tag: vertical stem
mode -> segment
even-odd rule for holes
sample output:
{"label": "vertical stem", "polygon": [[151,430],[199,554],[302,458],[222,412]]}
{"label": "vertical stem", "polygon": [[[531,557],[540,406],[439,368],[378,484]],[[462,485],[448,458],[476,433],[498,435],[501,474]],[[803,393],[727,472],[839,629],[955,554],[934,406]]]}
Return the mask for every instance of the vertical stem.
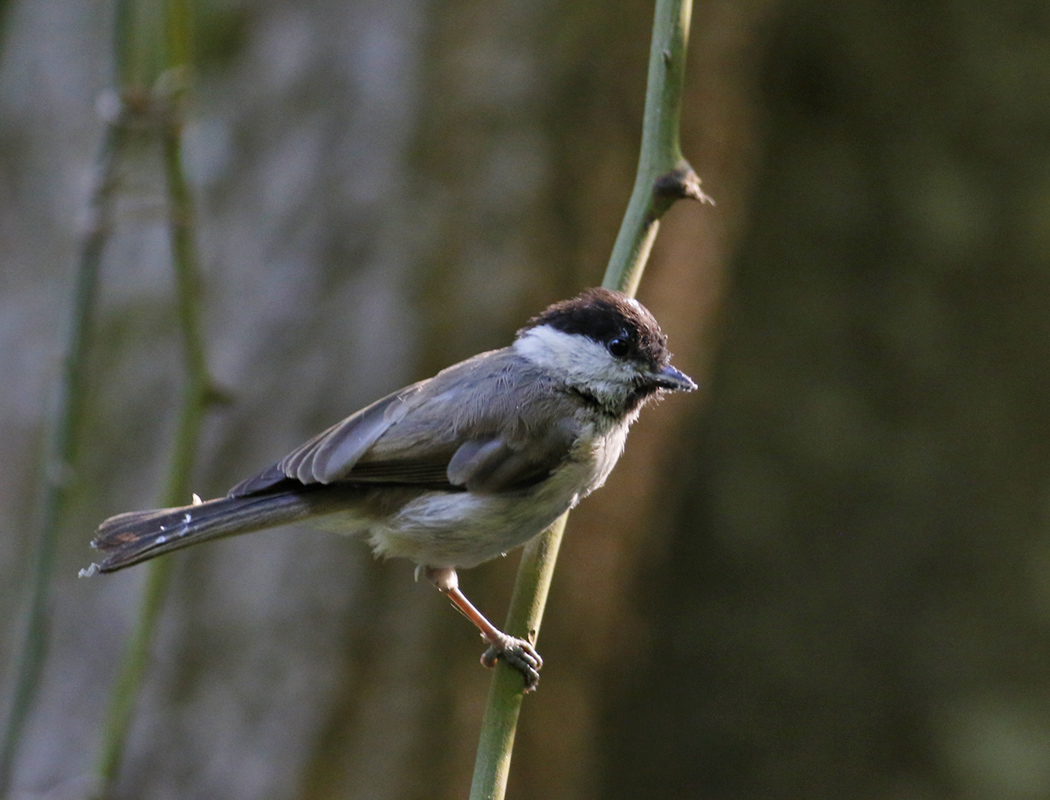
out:
{"label": "vertical stem", "polygon": [[[501,661],[491,684],[474,771],[470,800],[493,800],[504,797],[508,777],[517,721],[523,697],[521,675]],[[510,604],[506,631],[512,635],[535,642],[540,626],[567,517],[563,515],[545,533],[526,544],[523,550],[522,561],[537,563],[537,569],[519,573]]]}
{"label": "vertical stem", "polygon": [[699,179],[681,153],[679,133],[692,0],[657,0],[648,69],[647,88],[639,162],[632,194],[613,249],[603,281],[604,286],[620,290],[632,296],[636,293],[647,260],[658,231],[660,219],[675,200],[680,198],[707,199],[699,189]]}
{"label": "vertical stem", "polygon": [[96,790],[92,797],[100,799],[110,796],[121,764],[136,700],[149,659],[149,647],[166,591],[171,562],[164,558],[156,560],[154,567],[148,572],[135,630],[127,646],[120,674],[114,686],[103,727],[102,742],[96,765]]}
{"label": "vertical stem", "polygon": [[[677,198],[707,199],[699,189],[699,179],[682,156],[678,140],[691,0],[656,0],[640,158],[636,181],[602,284],[634,296],[659,227],[659,219]],[[516,726],[523,696],[520,675],[500,661],[493,680],[482,725],[470,800],[501,800],[505,795]],[[506,626],[508,634],[536,639],[567,518],[566,514],[524,548]]]}
{"label": "vertical stem", "polygon": [[[185,177],[182,154],[182,105],[185,98],[191,48],[189,0],[169,0],[166,9],[167,46],[171,67],[157,84],[165,84],[166,94],[154,100],[163,104],[162,146],[164,171],[167,186],[172,259],[176,285],[177,311],[182,338],[185,379],[168,480],[163,502],[167,506],[185,504],[190,496],[190,483],[204,417],[213,396],[208,372],[200,317],[199,262],[195,243],[192,195]],[[149,663],[150,647],[170,580],[171,562],[165,557],[150,561],[138,617],[108,709],[96,771],[99,798],[109,796],[120,769],[137,698]]]}
{"label": "vertical stem", "polygon": [[37,693],[48,637],[50,588],[60,524],[75,480],[74,464],[86,384],[86,359],[93,333],[102,254],[112,226],[113,198],[120,155],[127,133],[124,119],[118,119],[110,124],[103,139],[95,172],[95,184],[90,197],[90,217],[81,246],[70,319],[57,393],[52,412],[52,432],[44,465],[40,520],[32,563],[28,605],[20,643],[11,700],[0,743],[0,796],[6,796],[25,724]]}
{"label": "vertical stem", "polygon": [[166,0],[165,7],[166,15],[166,37],[168,53],[168,62],[171,68],[188,68],[192,63],[192,16],[190,4],[187,0]]}
{"label": "vertical stem", "polygon": [[[177,307],[182,337],[186,375],[167,486],[162,503],[167,506],[185,504],[191,496],[190,483],[202,423],[210,401],[210,386],[199,312],[199,268],[193,233],[193,212],[191,194],[182,168],[181,127],[178,110],[168,109],[162,134],[164,163],[169,199],[169,219],[173,265],[176,281]],[[101,797],[107,797],[119,771],[137,698],[149,663],[149,651],[168,586],[171,566],[170,559],[158,558],[149,563],[137,622],[128,646],[107,714],[96,771]]]}

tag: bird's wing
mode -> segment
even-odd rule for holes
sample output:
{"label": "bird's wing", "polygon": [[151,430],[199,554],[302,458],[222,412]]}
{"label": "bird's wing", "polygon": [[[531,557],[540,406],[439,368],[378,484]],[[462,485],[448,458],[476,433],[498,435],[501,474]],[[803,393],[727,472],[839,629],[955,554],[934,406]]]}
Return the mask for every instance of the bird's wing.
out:
{"label": "bird's wing", "polygon": [[[423,389],[428,381],[423,381],[406,387],[371,404],[310,439],[264,471],[239,483],[228,492],[229,498],[258,493],[288,479],[297,480],[304,484],[329,483],[336,478],[330,476],[337,464],[345,470],[349,470],[386,430],[405,416],[412,408],[423,400]],[[320,468],[325,465],[329,467],[328,472]]]}
{"label": "bird's wing", "polygon": [[491,492],[527,486],[543,479],[568,456],[576,437],[573,398],[559,392],[537,391],[536,383],[545,380],[511,351],[507,349],[482,354],[443,371],[436,376],[381,399],[303,444],[269,469],[233,488],[231,497],[263,491],[288,478],[307,484],[345,483],[418,485],[483,492]]}

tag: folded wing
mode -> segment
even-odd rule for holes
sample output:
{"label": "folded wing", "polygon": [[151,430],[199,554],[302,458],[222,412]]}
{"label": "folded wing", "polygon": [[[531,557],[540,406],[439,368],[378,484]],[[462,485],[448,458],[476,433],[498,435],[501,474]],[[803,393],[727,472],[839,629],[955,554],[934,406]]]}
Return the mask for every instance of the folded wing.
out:
{"label": "folded wing", "polygon": [[377,401],[313,438],[268,469],[232,488],[230,498],[264,492],[290,480],[304,485],[341,483],[414,485],[451,491],[496,492],[531,486],[546,477],[568,457],[576,438],[571,395],[556,391],[536,391],[545,379],[509,349],[484,353]]}

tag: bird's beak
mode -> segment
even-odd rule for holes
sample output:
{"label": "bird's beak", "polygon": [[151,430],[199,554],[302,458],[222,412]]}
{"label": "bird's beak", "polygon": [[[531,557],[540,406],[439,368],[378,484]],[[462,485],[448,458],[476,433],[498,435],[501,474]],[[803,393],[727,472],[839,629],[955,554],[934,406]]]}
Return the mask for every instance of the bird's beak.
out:
{"label": "bird's beak", "polygon": [[660,388],[675,391],[692,391],[698,388],[696,383],[689,377],[671,365],[666,365],[650,376],[653,384]]}

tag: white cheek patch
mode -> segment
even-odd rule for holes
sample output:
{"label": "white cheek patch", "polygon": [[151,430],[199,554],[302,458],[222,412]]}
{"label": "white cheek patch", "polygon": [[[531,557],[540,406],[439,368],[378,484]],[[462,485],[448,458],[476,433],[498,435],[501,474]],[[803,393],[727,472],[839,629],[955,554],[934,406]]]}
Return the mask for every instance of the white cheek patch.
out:
{"label": "white cheek patch", "polygon": [[513,347],[523,357],[571,385],[585,385],[594,389],[604,389],[613,393],[625,390],[636,373],[630,366],[612,356],[605,346],[583,335],[567,334],[545,324],[531,329],[515,341]]}

